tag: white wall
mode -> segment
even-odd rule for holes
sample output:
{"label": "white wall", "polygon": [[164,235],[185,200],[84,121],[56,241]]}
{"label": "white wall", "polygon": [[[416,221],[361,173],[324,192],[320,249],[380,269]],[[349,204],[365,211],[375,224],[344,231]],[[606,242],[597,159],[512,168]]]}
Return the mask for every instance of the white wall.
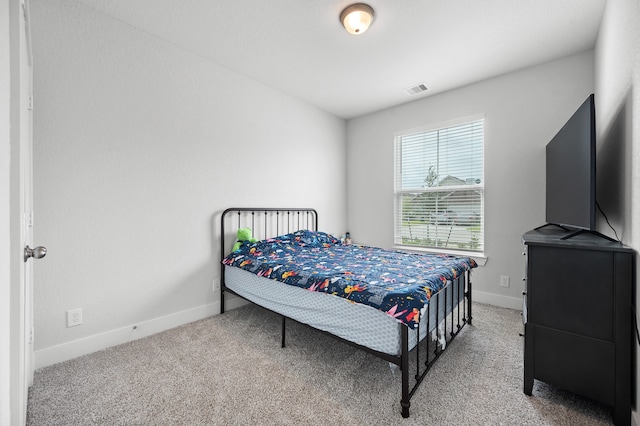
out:
{"label": "white wall", "polygon": [[11,359],[10,345],[11,329],[11,308],[10,227],[10,193],[11,147],[11,130],[10,100],[11,84],[10,61],[10,41],[9,0],[1,0],[0,5],[0,425],[9,425],[11,421],[11,397],[10,393]]}
{"label": "white wall", "polygon": [[[597,196],[611,223],[624,243],[637,251],[640,247],[640,62],[640,3],[636,0],[620,0],[607,3],[595,52],[595,76],[598,143],[598,193],[604,197]],[[634,411],[634,424],[640,424],[638,409],[640,405],[640,392],[637,385],[640,380],[638,342],[634,338],[635,387],[635,401],[631,401]],[[612,235],[605,224],[599,223],[602,232]],[[636,289],[635,307],[639,305],[638,293]],[[639,263],[636,256],[636,268]]]}
{"label": "white wall", "polygon": [[[544,201],[545,193],[545,146],[566,121],[593,91],[593,51],[512,73],[351,120],[347,124],[348,227],[354,241],[384,247],[393,246],[393,214],[394,132],[479,114],[485,115],[485,254],[488,258],[486,265],[477,269],[473,275],[475,300],[515,308],[521,307],[524,267],[521,239],[522,233],[545,223]],[[508,289],[499,286],[501,275],[511,276],[511,285]]]}
{"label": "white wall", "polygon": [[[323,231],[343,233],[346,221],[346,125],[344,121],[71,0],[33,0],[32,4],[35,71],[35,241],[48,247],[48,256],[38,264],[35,280],[36,363],[39,367],[198,317],[219,312],[218,297],[212,291],[212,278],[219,277],[218,228],[220,211],[231,206],[317,207]],[[85,324],[71,328],[65,327],[65,311],[82,307]]]}

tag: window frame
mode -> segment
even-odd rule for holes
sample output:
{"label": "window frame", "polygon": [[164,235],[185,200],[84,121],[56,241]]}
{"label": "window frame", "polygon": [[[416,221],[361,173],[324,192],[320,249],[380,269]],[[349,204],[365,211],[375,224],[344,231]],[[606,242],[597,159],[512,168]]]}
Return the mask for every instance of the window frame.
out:
{"label": "window frame", "polygon": [[[486,261],[484,253],[486,247],[485,232],[485,160],[484,162],[486,139],[486,118],[483,113],[448,121],[436,123],[396,132],[394,136],[394,215],[393,223],[394,229],[394,244],[396,248],[411,251],[446,253],[468,255]],[[402,143],[402,138],[434,132],[438,132],[464,125],[473,123],[482,121],[481,149],[482,153],[482,167],[480,183],[474,184],[469,184],[415,188],[402,188],[402,171],[397,170],[402,164],[398,145]],[[436,245],[414,244],[405,243],[402,236],[401,212],[402,208],[402,194],[415,193],[456,192],[463,190],[480,191],[480,216],[478,224],[480,230],[475,234],[480,238],[479,247],[475,250],[470,243],[470,247],[455,247],[438,245],[438,238],[435,239]],[[458,241],[451,244],[465,244],[463,241]],[[438,164],[442,163],[438,157]],[[435,225],[433,222],[428,225]]]}

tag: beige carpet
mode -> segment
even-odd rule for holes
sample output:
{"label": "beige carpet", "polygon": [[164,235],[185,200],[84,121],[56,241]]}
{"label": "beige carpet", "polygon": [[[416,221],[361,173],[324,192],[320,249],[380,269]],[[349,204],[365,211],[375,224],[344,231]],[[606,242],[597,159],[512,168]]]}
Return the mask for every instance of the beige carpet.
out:
{"label": "beige carpet", "polygon": [[329,424],[356,425],[586,425],[613,424],[611,410],[607,407],[536,381],[532,398],[523,394],[522,339],[518,334],[522,329],[519,312],[475,303],[473,325],[465,327],[446,352],[437,362],[411,401],[411,418],[400,417],[400,376],[392,371],[388,363],[304,326],[289,321],[287,331],[287,348],[280,349],[280,320],[278,316],[251,305],[152,336],[39,370],[29,394],[28,425],[245,425]]}

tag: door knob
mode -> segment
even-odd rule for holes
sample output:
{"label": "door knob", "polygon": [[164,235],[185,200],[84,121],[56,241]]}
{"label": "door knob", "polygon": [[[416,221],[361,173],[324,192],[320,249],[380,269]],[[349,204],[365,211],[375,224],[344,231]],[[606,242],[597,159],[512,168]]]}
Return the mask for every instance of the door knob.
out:
{"label": "door knob", "polygon": [[38,259],[45,257],[47,250],[45,247],[41,246],[36,247],[32,249],[27,245],[25,248],[24,256],[24,260],[25,262],[31,257]]}

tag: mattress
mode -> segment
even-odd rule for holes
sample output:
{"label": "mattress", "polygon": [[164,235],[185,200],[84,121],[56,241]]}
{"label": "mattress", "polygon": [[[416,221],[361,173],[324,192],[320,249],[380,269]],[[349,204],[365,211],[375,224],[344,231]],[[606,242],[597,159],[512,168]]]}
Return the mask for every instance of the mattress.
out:
{"label": "mattress", "polygon": [[[371,306],[355,303],[349,300],[326,293],[310,291],[304,288],[288,285],[278,281],[258,276],[250,272],[236,267],[225,266],[225,286],[245,299],[297,321],[327,332],[352,342],[386,354],[397,356],[401,354],[401,327],[406,327],[392,316]],[[416,346],[419,332],[421,341],[430,331],[444,345],[445,316],[453,311],[460,313],[455,307],[464,297],[464,280],[461,278],[453,283],[449,281],[443,289],[432,296],[429,302],[428,315],[422,315],[419,328],[409,329],[409,350]]]}
{"label": "mattress", "polygon": [[286,284],[347,299],[352,302],[367,305],[386,313],[412,329],[416,328],[420,320],[426,313],[430,298],[444,287],[448,280],[456,280],[478,265],[471,258],[437,254],[418,254],[361,245],[343,244],[332,235],[317,231],[300,230],[296,232],[254,242],[243,243],[222,260],[223,265],[237,267],[261,277],[277,280]]}

